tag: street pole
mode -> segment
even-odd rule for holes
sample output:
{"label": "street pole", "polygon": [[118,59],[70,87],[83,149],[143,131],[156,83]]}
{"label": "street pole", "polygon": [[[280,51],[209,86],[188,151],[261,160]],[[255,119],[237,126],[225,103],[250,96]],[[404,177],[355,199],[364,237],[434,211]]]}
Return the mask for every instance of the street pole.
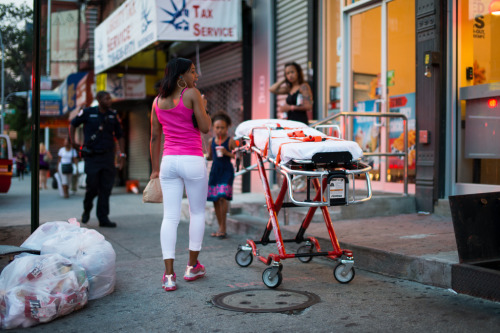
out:
{"label": "street pole", "polygon": [[33,24],[34,33],[33,36],[33,50],[32,81],[32,124],[31,128],[32,134],[32,156],[31,199],[31,232],[33,232],[39,227],[39,150],[40,100],[40,41],[41,35],[40,31],[41,21],[41,1],[33,0],[34,17]]}
{"label": "street pole", "polygon": [[1,117],[0,134],[3,134],[4,130],[4,120],[5,114],[4,93],[4,61],[5,57],[3,40],[1,30],[0,32],[0,40],[2,56],[1,69],[1,106],[2,108],[1,113]]}
{"label": "street pole", "polygon": [[47,17],[47,47],[46,58],[46,76],[50,78],[50,66],[51,40],[51,0],[48,0]]}
{"label": "street pole", "polygon": [[[51,0],[48,0],[47,7],[47,41],[46,50],[47,48],[46,57],[46,78],[50,77],[50,73],[51,69],[50,67],[51,63],[50,59],[51,55]],[[51,149],[50,148],[50,128],[46,126],[45,131],[45,145],[47,150]]]}

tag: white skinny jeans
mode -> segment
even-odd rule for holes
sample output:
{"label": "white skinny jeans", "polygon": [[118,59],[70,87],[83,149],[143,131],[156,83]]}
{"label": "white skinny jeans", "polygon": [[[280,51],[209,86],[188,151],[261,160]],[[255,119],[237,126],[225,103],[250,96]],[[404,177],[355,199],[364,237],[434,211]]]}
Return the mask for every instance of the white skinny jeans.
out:
{"label": "white skinny jeans", "polygon": [[177,229],[181,215],[181,204],[184,187],[188,198],[190,215],[189,236],[189,250],[194,251],[201,251],[205,225],[205,207],[207,198],[208,186],[208,178],[206,166],[204,158],[200,156],[184,155],[167,155],[162,158],[159,176],[163,194],[163,201],[164,213],[162,222],[160,235],[163,259],[175,259],[175,253],[177,234]]}

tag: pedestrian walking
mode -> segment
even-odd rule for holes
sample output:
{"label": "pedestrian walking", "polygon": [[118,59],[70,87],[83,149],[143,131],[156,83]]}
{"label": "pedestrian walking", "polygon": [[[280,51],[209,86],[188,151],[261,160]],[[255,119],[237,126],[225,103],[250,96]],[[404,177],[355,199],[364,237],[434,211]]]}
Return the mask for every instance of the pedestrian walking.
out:
{"label": "pedestrian walking", "polygon": [[44,144],[45,143],[40,143],[39,148],[39,188],[42,189],[47,189],[47,180],[50,167],[50,161],[52,160],[52,156],[50,152],[46,148]]}
{"label": "pedestrian walking", "polygon": [[16,172],[19,180],[23,180],[24,179],[24,175],[26,168],[27,161],[27,157],[23,151],[24,150],[19,150],[16,155],[15,161],[16,163]]}
{"label": "pedestrian walking", "polygon": [[[205,215],[206,196],[208,184],[206,166],[202,148],[202,141],[200,131],[207,134],[211,125],[211,120],[206,111],[206,101],[196,87],[198,76],[192,61],[182,58],[174,58],[167,64],[164,77],[161,82],[159,93],[153,103],[151,115],[151,132],[150,149],[152,168],[151,179],[160,178],[163,197],[163,205],[164,211],[160,234],[161,245],[165,268],[162,280],[162,286],[165,291],[171,291],[176,290],[176,275],[174,271],[175,252],[177,236],[177,228],[180,220],[181,204],[184,188],[188,197],[190,216],[189,239],[189,258],[183,279],[192,281],[205,276],[205,268],[197,259],[202,246],[205,224]],[[161,162],[160,166],[161,144],[162,132],[165,136]]]}
{"label": "pedestrian walking", "polygon": [[99,227],[116,227],[116,223],[109,220],[109,200],[114,182],[116,173],[115,160],[115,138],[118,140],[120,152],[118,166],[121,170],[126,159],[124,139],[121,124],[116,110],[111,108],[112,103],[111,96],[107,91],[99,91],[96,96],[99,105],[81,110],[75,118],[70,122],[70,139],[75,149],[80,149],[80,144],[75,141],[75,131],[77,127],[83,124],[84,143],[81,149],[85,163],[86,183],[86,191],[83,203],[84,210],[81,219],[82,223],[87,223],[90,218],[90,213],[93,207],[93,200],[97,196],[97,204],[96,215],[99,221]]}
{"label": "pedestrian walking", "polygon": [[227,237],[226,226],[226,220],[229,204],[232,199],[234,175],[234,168],[231,160],[235,157],[232,151],[236,148],[236,143],[232,138],[228,136],[228,130],[231,124],[231,118],[224,112],[218,112],[212,116],[212,120],[214,136],[209,142],[209,150],[207,160],[213,160],[209,176],[207,200],[213,202],[218,224],[218,231],[211,233],[211,237],[217,237],[221,239]]}
{"label": "pedestrian walking", "polygon": [[308,124],[308,120],[309,118],[307,114],[312,108],[313,102],[311,89],[308,83],[304,79],[303,73],[300,65],[294,62],[285,64],[285,78],[273,84],[270,88],[270,92],[277,95],[282,94],[287,95],[286,102],[278,107],[278,112],[280,117],[285,119],[299,121]]}
{"label": "pedestrian walking", "polygon": [[69,198],[69,186],[72,182],[73,174],[75,168],[78,162],[77,156],[78,157],[77,151],[71,146],[71,142],[69,138],[64,139],[64,146],[59,149],[58,154],[58,163],[57,168],[61,181],[63,192],[63,198]]}

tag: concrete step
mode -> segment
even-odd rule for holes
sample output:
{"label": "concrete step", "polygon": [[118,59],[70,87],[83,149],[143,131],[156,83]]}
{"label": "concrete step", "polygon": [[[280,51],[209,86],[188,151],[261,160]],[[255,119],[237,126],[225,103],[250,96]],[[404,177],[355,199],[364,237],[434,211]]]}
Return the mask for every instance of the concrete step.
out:
{"label": "concrete step", "polygon": [[451,213],[449,201],[448,199],[438,199],[438,200],[434,207],[434,214],[437,215],[442,216],[451,217]]}

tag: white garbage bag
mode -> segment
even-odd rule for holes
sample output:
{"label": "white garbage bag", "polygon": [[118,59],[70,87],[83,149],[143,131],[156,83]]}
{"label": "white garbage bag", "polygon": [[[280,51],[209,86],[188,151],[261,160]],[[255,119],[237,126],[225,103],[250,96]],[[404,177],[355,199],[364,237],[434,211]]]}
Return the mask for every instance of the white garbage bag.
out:
{"label": "white garbage bag", "polygon": [[71,224],[65,221],[61,221],[47,222],[41,225],[25,240],[21,246],[27,248],[35,250],[40,250],[44,242],[63,232],[78,232],[80,228],[79,223],[72,220]]}
{"label": "white garbage bag", "polygon": [[5,267],[0,276],[0,328],[7,329],[21,327],[28,327],[53,320],[58,317],[66,315],[83,307],[88,302],[88,280],[84,269],[58,254],[34,255],[25,253],[15,257],[14,261]]}
{"label": "white garbage bag", "polygon": [[89,300],[100,298],[113,292],[115,284],[116,276],[115,266],[116,256],[115,252],[111,244],[98,232],[92,229],[80,228],[78,233],[70,231],[62,232],[44,242],[41,248],[41,254],[58,253],[84,268],[86,270],[89,282]]}

